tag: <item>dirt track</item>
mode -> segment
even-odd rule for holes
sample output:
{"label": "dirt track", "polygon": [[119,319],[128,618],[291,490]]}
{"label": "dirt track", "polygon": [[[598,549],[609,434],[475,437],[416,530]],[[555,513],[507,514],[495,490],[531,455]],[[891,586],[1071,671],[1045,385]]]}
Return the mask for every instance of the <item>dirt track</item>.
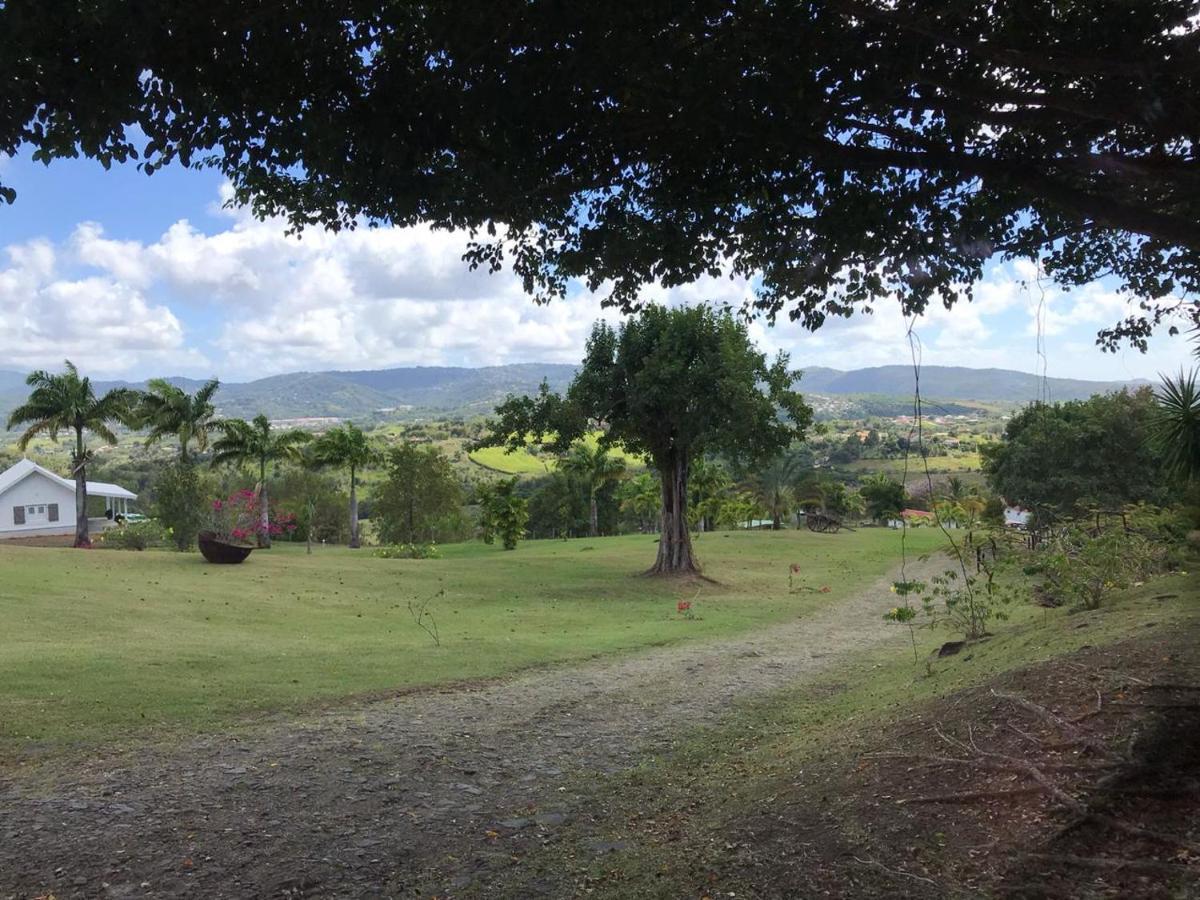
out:
{"label": "dirt track", "polygon": [[241,733],[192,739],[182,746],[149,750],[40,774],[35,781],[0,779],[0,897],[107,897],[410,896],[433,892],[445,896],[486,884],[490,871],[513,865],[512,848],[543,839],[582,810],[571,785],[592,772],[616,772],[669,744],[682,729],[717,721],[732,703],[793,684],[868,646],[906,640],[904,632],[880,618],[890,599],[891,574],[852,600],[800,620],[736,639],[688,644],[533,672],[478,687],[417,693]]}

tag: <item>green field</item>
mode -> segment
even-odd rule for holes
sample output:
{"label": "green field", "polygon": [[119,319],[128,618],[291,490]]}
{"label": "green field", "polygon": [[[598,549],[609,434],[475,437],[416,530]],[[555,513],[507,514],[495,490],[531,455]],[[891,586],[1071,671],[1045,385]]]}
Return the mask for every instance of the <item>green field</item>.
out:
{"label": "green field", "polygon": [[[906,461],[902,459],[860,459],[852,462],[834,466],[837,470],[858,475],[881,473],[897,479],[903,476]],[[962,473],[975,472],[980,470],[981,458],[978,453],[964,453],[958,456],[929,457],[928,462],[930,474]],[[910,478],[924,474],[925,468],[921,459],[917,455],[907,459],[907,471]]]}
{"label": "green field", "polygon": [[[558,460],[551,454],[539,454],[526,450],[511,451],[500,447],[490,447],[469,452],[469,459],[476,464],[493,471],[508,475],[544,475],[555,470]],[[641,457],[628,453],[620,448],[610,448],[609,455],[623,460],[629,469],[642,468],[645,463]],[[596,446],[599,433],[595,432],[583,439],[584,444],[591,448]]]}
{"label": "green field", "polygon": [[[676,641],[725,635],[800,616],[822,604],[835,604],[889,570],[899,559],[899,533],[883,528],[836,535],[801,532],[710,533],[697,537],[697,550],[715,584],[684,585],[638,577],[656,552],[653,536],[527,542],[512,553],[480,544],[447,545],[441,560],[381,560],[363,552],[331,547],[306,556],[301,546],[255,552],[243,566],[211,566],[194,554],[0,547],[0,755],[79,745],[161,729],[202,729],[228,724],[250,712],[294,709],[363,694],[497,675],[530,666]],[[427,598],[440,630],[441,648],[413,623],[407,603]],[[909,533],[910,553],[940,546],[941,534],[931,529]],[[788,565],[802,564],[806,591],[788,592]],[[684,619],[675,611],[678,599],[694,600],[695,620]]]}

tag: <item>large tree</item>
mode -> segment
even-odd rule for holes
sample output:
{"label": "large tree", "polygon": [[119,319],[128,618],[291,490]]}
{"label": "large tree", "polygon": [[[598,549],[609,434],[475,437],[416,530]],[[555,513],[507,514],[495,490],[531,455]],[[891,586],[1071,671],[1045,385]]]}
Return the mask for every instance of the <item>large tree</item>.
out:
{"label": "large tree", "polygon": [[148,445],[172,436],[178,440],[180,461],[185,464],[189,462],[189,445],[194,442],[197,449],[202,452],[208,448],[209,438],[218,425],[213,398],[220,386],[218,379],[211,379],[193,394],[188,393],[178,386],[163,378],[149,380],[137,408],[138,425],[149,429],[146,441]]}
{"label": "large tree", "polygon": [[1009,502],[1032,509],[1040,522],[1077,515],[1094,506],[1112,509],[1128,502],[1167,500],[1162,462],[1148,438],[1158,418],[1154,394],[1148,387],[1131,392],[1126,391],[1094,396],[1088,400],[1049,404],[1035,402],[1008,421],[1002,442],[982,446],[983,468],[994,490]]}
{"label": "large tree", "polygon": [[757,279],[759,309],[802,320],[809,327],[896,294],[909,312],[963,297],[994,257],[1040,257],[1052,277],[1069,286],[1108,274],[1145,306],[1108,335],[1142,341],[1166,308],[1200,288],[1200,37],[1193,0],[802,0],[793,3],[651,0],[630,4],[528,2],[524,0],[356,0],[338,5],[296,0],[70,4],[9,0],[0,7],[0,153],[31,145],[36,160],[86,154],[108,164],[133,160],[149,173],[173,162],[217,166],[260,215],[285,214],[296,227],[382,221],[480,229],[474,263],[493,267],[507,254],[529,290],[543,297],[562,295],[572,277],[612,289],[612,301],[633,309],[645,283],[680,284],[727,267]]}
{"label": "large tree", "polygon": [[311,440],[311,435],[298,429],[275,430],[266,416],[261,413],[250,422],[239,419],[224,420],[220,424],[221,435],[213,443],[212,465],[216,466],[226,463],[257,465],[259,477],[258,487],[260,512],[259,545],[265,547],[271,546],[267,469],[268,463],[301,460],[301,446]]}
{"label": "large tree", "polygon": [[62,373],[52,374],[42,370],[32,372],[26,379],[26,384],[33,389],[26,401],[11,412],[6,426],[10,429],[19,425],[28,425],[18,440],[18,446],[22,453],[36,436],[44,434],[56,441],[60,431],[74,431],[75,446],[72,456],[72,473],[75,483],[76,509],[76,526],[75,547],[90,547],[86,468],[92,456],[85,443],[85,433],[89,432],[110,445],[117,444],[117,439],[110,426],[115,422],[133,423],[135,419],[134,408],[138,398],[137,392],[128,389],[114,388],[98,398],[88,377],[81,377],[75,365],[68,360]]}
{"label": "large tree", "polygon": [[600,427],[599,447],[617,446],[646,458],[661,476],[661,528],[658,555],[650,574],[686,574],[700,571],[692,551],[688,521],[689,477],[693,461],[706,452],[716,452],[731,460],[747,463],[769,459],[805,433],[812,411],[791,388],[796,377],[782,353],[772,365],[752,345],[745,326],[726,312],[715,312],[707,306],[668,308],[654,305],[615,328],[601,321],[593,327],[581,368],[563,396],[552,393],[545,384],[537,397],[511,397],[497,409],[497,420],[481,444],[523,447],[528,438],[541,443],[549,451],[562,452],[591,429]]}
{"label": "large tree", "polygon": [[331,429],[319,437],[311,446],[311,456],[317,466],[327,466],[347,469],[349,477],[349,546],[357,549],[360,545],[357,488],[357,477],[361,470],[377,460],[378,454],[362,430],[350,423]]}

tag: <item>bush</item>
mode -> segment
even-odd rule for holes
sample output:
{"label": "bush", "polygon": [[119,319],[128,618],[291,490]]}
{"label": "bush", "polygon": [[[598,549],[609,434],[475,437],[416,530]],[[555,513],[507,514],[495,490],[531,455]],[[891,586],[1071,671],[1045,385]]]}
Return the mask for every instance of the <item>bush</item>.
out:
{"label": "bush", "polygon": [[439,558],[440,554],[436,545],[432,543],[405,543],[382,546],[373,551],[374,556],[387,559],[428,559]]}
{"label": "bush", "polygon": [[1056,534],[1045,552],[1044,563],[1047,587],[1061,598],[1074,601],[1087,610],[1098,609],[1111,593],[1125,589],[1146,579],[1167,566],[1170,556],[1170,546],[1146,538],[1141,534],[1117,526],[1106,528],[1094,533],[1079,527],[1067,528]]}
{"label": "bush", "polygon": [[111,549],[134,550],[141,551],[153,546],[165,546],[170,533],[156,520],[147,520],[109,529],[103,532],[96,542],[98,546]]}
{"label": "bush", "polygon": [[176,461],[164,468],[154,482],[155,508],[158,519],[169,532],[175,548],[180,551],[187,551],[193,544],[206,519],[206,513],[204,501],[205,487],[196,468],[188,463]]}

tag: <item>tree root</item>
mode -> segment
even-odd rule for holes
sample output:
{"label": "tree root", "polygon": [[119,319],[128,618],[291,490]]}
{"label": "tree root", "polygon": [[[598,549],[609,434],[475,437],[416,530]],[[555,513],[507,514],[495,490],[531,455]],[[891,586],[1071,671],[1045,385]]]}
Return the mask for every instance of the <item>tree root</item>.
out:
{"label": "tree root", "polygon": [[1071,740],[1063,746],[1075,744],[1088,748],[1102,758],[1113,758],[1113,754],[1105,743],[1087,734],[1073,724],[1042,706],[1017,695],[991,690],[992,695],[1017,706],[1035,715],[1059,730]]}

